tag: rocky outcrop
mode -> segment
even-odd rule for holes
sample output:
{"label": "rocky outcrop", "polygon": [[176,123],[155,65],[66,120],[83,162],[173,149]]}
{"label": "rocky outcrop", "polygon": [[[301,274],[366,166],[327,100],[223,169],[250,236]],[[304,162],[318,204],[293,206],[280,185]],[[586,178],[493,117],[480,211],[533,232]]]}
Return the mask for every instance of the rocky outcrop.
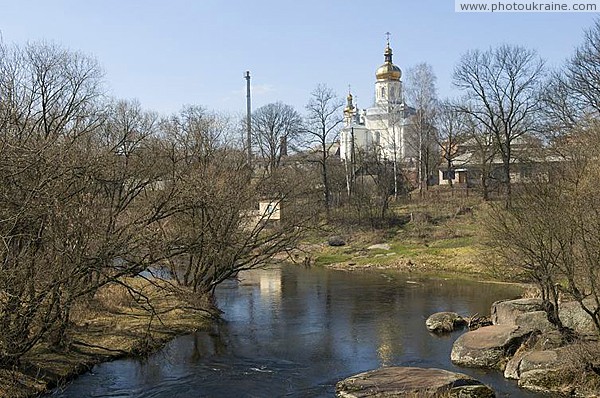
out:
{"label": "rocky outcrop", "polygon": [[525,330],[534,331],[547,332],[557,329],[548,319],[547,313],[544,311],[534,311],[532,312],[524,313],[516,315],[514,320],[514,324]]}
{"label": "rocky outcrop", "polygon": [[559,329],[550,322],[540,299],[518,299],[495,302],[492,307],[491,315],[494,325],[466,333],[459,337],[454,344],[451,355],[452,362],[458,365],[472,367],[494,368],[503,370],[506,378],[518,380],[519,386],[526,389],[548,393],[552,396],[573,395],[587,397],[598,396],[596,391],[588,394],[589,390],[600,384],[599,372],[594,369],[585,375],[586,384],[582,384],[583,378],[581,364],[570,363],[573,359],[573,346],[569,345],[575,335],[596,335],[596,330],[590,317],[577,302],[562,302],[559,307],[559,315],[563,325],[576,331],[573,335],[566,334],[570,329]]}
{"label": "rocky outcrop", "polygon": [[528,313],[540,311],[544,310],[541,299],[529,298],[527,299],[505,300],[496,302],[492,304],[491,313],[491,317],[494,325],[516,325],[517,316]]}
{"label": "rocky outcrop", "polygon": [[341,381],[336,384],[336,397],[351,398],[376,397],[410,397],[417,396],[425,398],[430,397],[477,398],[490,398],[495,397],[495,393],[488,387],[472,377],[462,374],[439,369],[429,368],[401,367],[386,367],[353,376]]}
{"label": "rocky outcrop", "polygon": [[521,329],[514,325],[492,325],[468,332],[460,336],[454,343],[451,354],[451,361],[458,366],[488,368],[495,368],[503,370],[508,359],[512,356],[522,343],[531,333],[531,331]]}
{"label": "rocky outcrop", "polygon": [[570,378],[570,372],[566,370],[568,364],[564,361],[564,355],[561,355],[563,350],[559,349],[555,350],[533,351],[524,356],[520,362],[519,369],[519,386],[530,390],[563,394],[570,393],[573,388]]}
{"label": "rocky outcrop", "polygon": [[[494,324],[506,324],[517,325],[535,330],[546,331],[553,329],[553,325],[547,320],[542,303],[541,299],[529,298],[531,299],[521,299],[500,301],[493,303],[491,311],[492,320]],[[559,308],[559,316],[564,326],[571,328],[582,334],[592,334],[596,333],[595,327],[589,315],[583,310],[578,302],[572,301],[570,302],[561,302]],[[593,308],[593,303],[590,303],[590,308]]]}
{"label": "rocky outcrop", "polygon": [[439,313],[432,314],[425,322],[427,330],[431,332],[440,334],[447,333],[451,332],[458,328],[466,326],[467,321],[462,317],[454,312],[437,312]]}
{"label": "rocky outcrop", "polygon": [[[559,305],[559,316],[564,326],[571,328],[582,334],[593,334],[597,333],[593,322],[590,316],[583,310],[578,302],[573,301],[571,302],[564,302]],[[589,303],[590,308],[593,308],[593,304]]]}

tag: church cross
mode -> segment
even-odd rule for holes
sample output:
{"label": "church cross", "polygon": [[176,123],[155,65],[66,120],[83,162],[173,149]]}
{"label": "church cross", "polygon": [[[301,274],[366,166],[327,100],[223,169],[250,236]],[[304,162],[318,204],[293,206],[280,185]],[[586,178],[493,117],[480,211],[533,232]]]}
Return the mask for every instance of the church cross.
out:
{"label": "church cross", "polygon": [[389,45],[391,33],[389,31],[385,33],[385,34],[387,38],[387,44]]}

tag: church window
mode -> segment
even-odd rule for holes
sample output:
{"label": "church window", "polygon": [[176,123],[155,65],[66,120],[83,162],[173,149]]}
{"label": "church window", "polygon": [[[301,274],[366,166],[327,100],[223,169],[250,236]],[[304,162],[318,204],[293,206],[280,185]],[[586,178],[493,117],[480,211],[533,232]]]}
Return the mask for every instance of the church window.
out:
{"label": "church window", "polygon": [[385,98],[385,89],[383,86],[381,89],[381,96]]}

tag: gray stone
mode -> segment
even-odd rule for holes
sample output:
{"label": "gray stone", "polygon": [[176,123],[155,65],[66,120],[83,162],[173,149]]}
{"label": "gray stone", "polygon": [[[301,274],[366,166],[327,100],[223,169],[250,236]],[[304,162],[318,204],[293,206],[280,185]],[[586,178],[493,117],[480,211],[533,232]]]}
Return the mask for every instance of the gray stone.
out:
{"label": "gray stone", "polygon": [[535,330],[528,338],[518,349],[512,357],[508,361],[505,368],[504,373],[504,377],[510,379],[520,379],[520,368],[523,357],[524,358],[531,353],[534,348],[538,345],[540,338],[541,332]]}
{"label": "gray stone", "polygon": [[448,333],[453,331],[457,328],[462,327],[466,325],[466,320],[456,313],[454,312],[437,312],[439,313],[432,314],[425,322],[427,330],[431,332],[438,333]]}
{"label": "gray stone", "polygon": [[548,321],[547,313],[544,311],[534,311],[516,315],[514,323],[521,328],[526,330],[535,331],[548,332],[557,328],[554,325]]}
{"label": "gray stone", "polygon": [[523,330],[513,325],[493,325],[480,328],[476,330],[470,331],[460,336],[453,345],[451,356],[451,361],[455,364],[468,367],[493,368],[504,370],[507,361],[514,353],[522,343],[531,333],[531,331]]}
{"label": "gray stone", "polygon": [[344,239],[342,237],[338,236],[332,236],[328,238],[328,245],[331,246],[344,246],[346,243]]}
{"label": "gray stone", "polygon": [[336,383],[336,397],[351,398],[380,397],[412,397],[416,395],[423,398],[430,397],[475,398],[492,398],[496,395],[491,389],[477,380],[469,376],[444,370],[431,368],[399,367],[386,367],[358,374]]}
{"label": "gray stone", "polygon": [[546,369],[555,368],[560,365],[559,350],[544,350],[542,351],[533,351],[526,354],[522,359],[519,368],[519,373],[524,373],[529,371],[534,370]]}
{"label": "gray stone", "polygon": [[391,248],[389,244],[385,243],[381,244],[375,244],[368,247],[369,250],[390,250]]}
{"label": "gray stone", "polygon": [[[583,379],[581,374],[573,368],[570,357],[567,353],[570,347],[563,347],[553,350],[533,351],[524,356],[519,367],[520,373],[519,386],[525,389],[542,392],[555,396],[598,397],[598,391],[591,391],[587,389],[586,383],[581,384]],[[594,373],[590,375],[596,382],[600,380]],[[591,380],[586,378],[593,385],[595,384]]]}
{"label": "gray stone", "polygon": [[[572,301],[574,302],[562,302],[559,306],[559,316],[564,326],[571,328],[580,333],[585,334],[594,334],[596,331],[594,324],[590,316],[583,310],[578,302]],[[591,309],[593,304],[590,302],[589,304]]]}
{"label": "gray stone", "polygon": [[552,393],[552,396],[572,396],[572,394],[574,387],[569,380],[565,380],[565,374],[563,370],[559,369],[540,369],[538,370],[533,370],[522,373],[518,383],[519,387],[530,390],[539,392]]}
{"label": "gray stone", "polygon": [[491,309],[491,317],[494,325],[516,325],[516,320],[517,316],[526,313],[544,310],[541,299],[530,298],[528,299],[504,300],[493,303]]}

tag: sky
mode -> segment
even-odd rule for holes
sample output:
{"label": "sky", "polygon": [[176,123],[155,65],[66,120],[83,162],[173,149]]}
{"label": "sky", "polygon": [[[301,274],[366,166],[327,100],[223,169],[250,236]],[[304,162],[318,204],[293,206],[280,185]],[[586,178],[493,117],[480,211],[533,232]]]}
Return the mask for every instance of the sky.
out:
{"label": "sky", "polygon": [[246,108],[244,71],[249,70],[252,78],[252,109],[280,100],[302,112],[317,84],[325,84],[343,98],[347,95],[349,84],[358,107],[365,108],[372,104],[376,69],[382,64],[387,32],[394,52],[394,63],[404,71],[423,61],[431,65],[437,77],[438,94],[442,98],[459,95],[452,83],[452,72],[461,55],[472,49],[485,50],[501,44],[517,44],[536,50],[550,68],[559,68],[583,40],[584,33],[600,15],[596,13],[456,13],[454,0],[393,0],[385,1],[325,0],[279,1],[243,0],[0,0],[0,35],[4,43],[22,45],[28,42],[46,41],[95,57],[104,70],[107,94],[120,99],[138,99],[144,108],[165,115],[179,111],[185,105],[200,105],[210,110],[242,116]]}

